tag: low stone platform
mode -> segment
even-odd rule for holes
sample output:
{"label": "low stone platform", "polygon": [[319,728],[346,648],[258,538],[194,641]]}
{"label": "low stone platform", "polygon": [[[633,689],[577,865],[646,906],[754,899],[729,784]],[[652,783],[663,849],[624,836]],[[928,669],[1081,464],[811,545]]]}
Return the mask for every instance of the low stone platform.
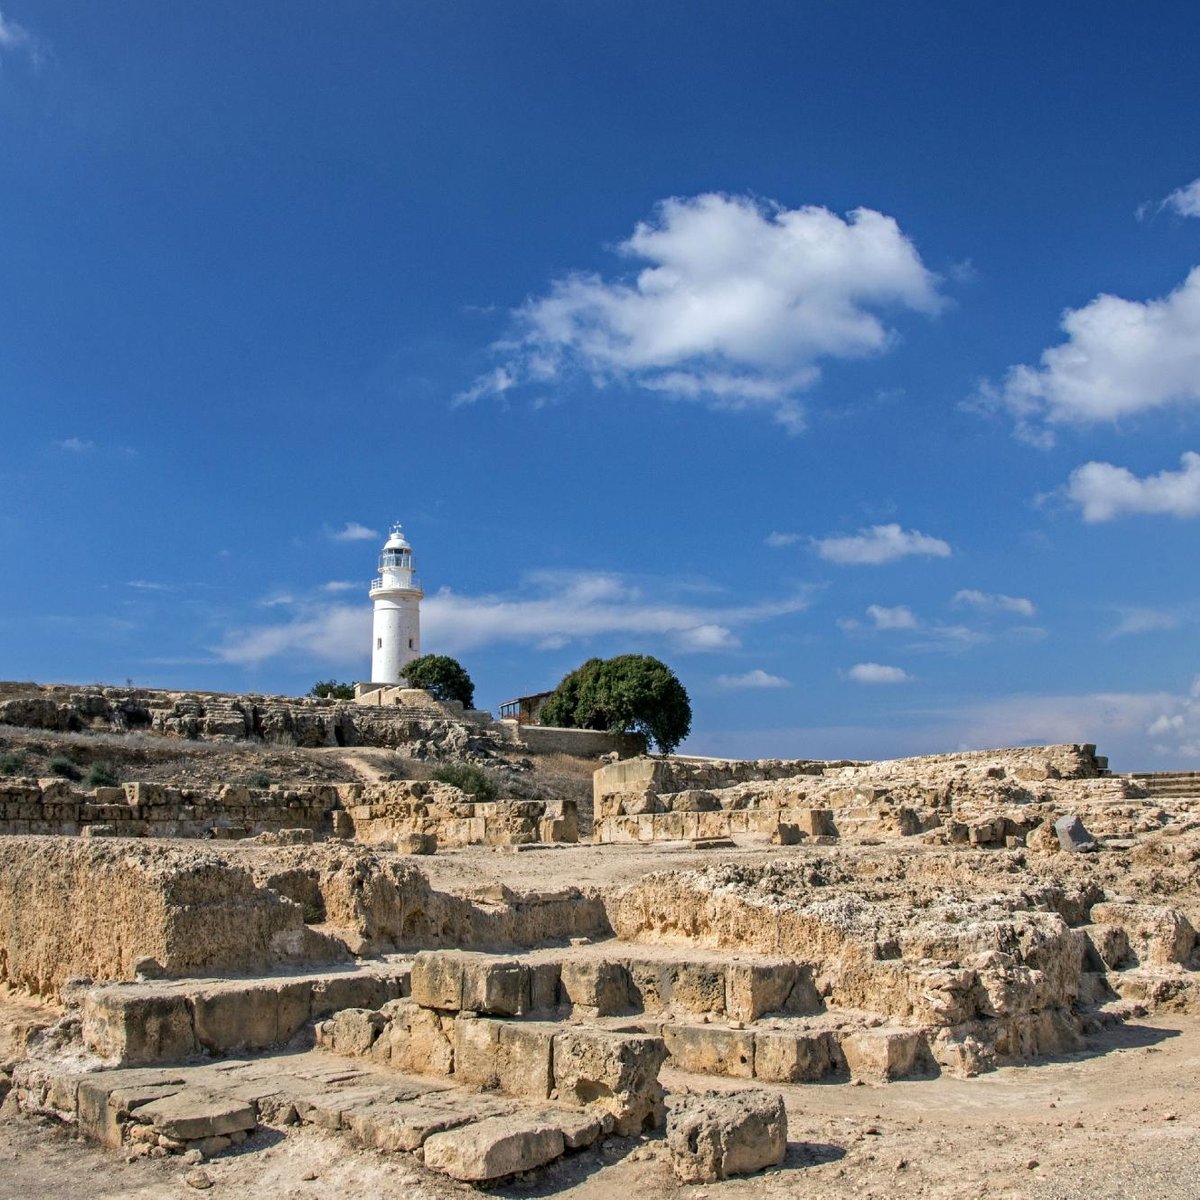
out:
{"label": "low stone platform", "polygon": [[92,988],[83,993],[80,1004],[84,1044],[89,1051],[110,1064],[123,1067],[154,1063],[181,1062],[199,1054],[223,1055],[239,1051],[257,1051],[286,1044],[310,1022],[347,1008],[375,1008],[409,993],[409,960],[402,959],[389,962],[360,964],[337,970],[235,979],[194,979],[116,984]]}
{"label": "low stone platform", "polygon": [[195,1066],[75,1072],[68,1070],[21,1071],[15,1084],[23,1109],[75,1124],[86,1137],[139,1156],[198,1151],[203,1158],[223,1152],[262,1124],[281,1129],[306,1123],[344,1135],[355,1144],[389,1152],[419,1152],[426,1166],[460,1180],[487,1181],[542,1166],[569,1150],[588,1146],[612,1127],[601,1112],[549,1102],[533,1104],[346,1060],[320,1050]]}

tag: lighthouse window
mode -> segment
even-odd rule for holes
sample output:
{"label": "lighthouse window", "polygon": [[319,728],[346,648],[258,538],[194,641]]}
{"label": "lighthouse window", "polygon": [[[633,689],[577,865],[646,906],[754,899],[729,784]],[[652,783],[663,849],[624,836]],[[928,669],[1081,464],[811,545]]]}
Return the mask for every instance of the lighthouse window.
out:
{"label": "lighthouse window", "polygon": [[410,638],[408,641],[408,649],[414,649],[414,639]]}
{"label": "lighthouse window", "polygon": [[383,643],[383,639],[378,637],[377,642],[377,649],[382,649]]}

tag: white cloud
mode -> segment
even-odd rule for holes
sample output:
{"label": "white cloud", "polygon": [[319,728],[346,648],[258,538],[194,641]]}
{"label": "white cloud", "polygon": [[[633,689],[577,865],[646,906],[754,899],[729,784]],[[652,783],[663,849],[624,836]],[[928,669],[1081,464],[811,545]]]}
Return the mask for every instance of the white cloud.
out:
{"label": "white cloud", "polygon": [[803,540],[803,535],[795,533],[773,531],[765,538],[765,544],[772,548],[783,548],[797,543]]}
{"label": "white cloud", "polygon": [[1182,469],[1174,472],[1166,470],[1140,479],[1125,468],[1102,462],[1088,462],[1071,473],[1067,486],[1067,496],[1080,508],[1085,522],[1096,523],[1131,514],[1169,515],[1184,518],[1200,515],[1200,454],[1188,451],[1181,456]]}
{"label": "white cloud", "polygon": [[912,610],[906,606],[887,607],[872,604],[866,610],[876,629],[885,630],[910,630],[918,627],[919,622]]}
{"label": "white cloud", "polygon": [[739,647],[739,640],[728,627],[713,623],[706,623],[674,632],[674,642],[681,650],[693,652],[710,652]]}
{"label": "white cloud", "polygon": [[360,523],[354,522],[347,522],[342,529],[328,532],[328,536],[333,540],[342,541],[376,540],[380,538],[380,533]]}
{"label": "white cloud", "polygon": [[1084,425],[1113,421],[1174,404],[1200,402],[1200,267],[1193,268],[1183,283],[1166,297],[1139,302],[1102,293],[1082,308],[1065,312],[1061,323],[1068,340],[1043,352],[1038,367],[1020,365],[1010,368],[1001,386],[983,384],[979,398],[986,406],[1006,408],[1016,419],[1018,436],[1042,447],[1054,444],[1053,425]]}
{"label": "white cloud", "polygon": [[773,689],[791,687],[790,681],[780,676],[771,674],[761,669],[755,669],[743,674],[737,675],[721,675],[717,677],[716,682],[718,686],[724,689]]}
{"label": "white cloud", "polygon": [[334,580],[324,584],[322,590],[333,593],[338,593],[350,591],[361,588],[365,591],[365,584],[356,581]]}
{"label": "white cloud", "polygon": [[1163,201],[1161,207],[1171,209],[1179,215],[1187,217],[1200,217],[1200,177],[1190,183],[1179,188],[1170,193]]}
{"label": "white cloud", "polygon": [[42,52],[41,45],[30,30],[0,13],[0,51],[19,51],[27,54],[35,66],[39,66],[42,61]]}
{"label": "white cloud", "polygon": [[813,540],[821,559],[841,564],[876,565],[891,562],[907,556],[948,557],[951,553],[951,547],[944,541],[913,530],[905,531],[897,524],[885,524],[860,530],[856,535],[827,537]]}
{"label": "white cloud", "polygon": [[1116,625],[1105,633],[1105,638],[1109,639],[1124,636],[1176,630],[1184,624],[1194,624],[1200,615],[1195,606],[1183,606],[1172,609],[1165,608],[1159,609],[1132,606],[1116,608],[1120,619]]}
{"label": "white cloud", "polygon": [[908,673],[898,667],[868,662],[857,664],[849,669],[847,673],[849,678],[856,682],[869,685],[896,684],[910,682],[912,678]]}
{"label": "white cloud", "polygon": [[987,593],[973,589],[962,589],[955,594],[952,601],[955,605],[972,607],[985,612],[995,612],[1008,613],[1023,617],[1032,618],[1036,613],[1036,607],[1029,599],[997,593]]}
{"label": "white cloud", "polygon": [[[726,607],[707,607],[651,599],[616,575],[593,572],[541,572],[530,577],[525,594],[465,596],[443,589],[426,598],[421,607],[423,643],[436,651],[455,654],[484,645],[506,643],[550,649],[599,637],[630,636],[662,639],[681,652],[709,652],[737,646],[736,628],[803,611],[809,603],[804,593],[780,600]],[[232,630],[215,652],[222,661],[251,664],[285,654],[307,654],[332,662],[364,661],[370,645],[370,608],[365,604],[304,601],[291,618],[277,624]]]}
{"label": "white cloud", "polygon": [[913,243],[892,218],[871,209],[854,209],[845,219],[817,205],[791,209],[750,197],[710,193],[661,201],[652,220],[640,223],[617,251],[627,259],[645,265],[631,278],[606,279],[594,273],[574,273],[553,281],[546,295],[532,299],[515,312],[514,336],[495,347],[507,360],[455,398],[461,403],[504,392],[521,383],[548,383],[577,370],[598,386],[620,381],[722,409],[766,411],[793,433],[804,426],[798,397],[819,379],[822,359],[859,357],[886,351],[898,337],[880,314],[903,308],[933,315],[941,306],[936,277],[925,268]]}
{"label": "white cloud", "polygon": [[[86,453],[95,449],[95,443],[90,440],[73,436],[54,443],[58,448],[73,453]],[[4,20],[0,16],[0,21]]]}

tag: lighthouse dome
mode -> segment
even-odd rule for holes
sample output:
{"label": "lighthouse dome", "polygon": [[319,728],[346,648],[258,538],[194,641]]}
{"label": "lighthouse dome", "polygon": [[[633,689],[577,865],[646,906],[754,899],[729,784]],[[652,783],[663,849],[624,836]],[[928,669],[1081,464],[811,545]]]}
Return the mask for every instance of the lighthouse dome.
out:
{"label": "lighthouse dome", "polygon": [[384,550],[412,549],[404,535],[401,526],[397,524],[392,527],[390,534],[384,546]]}

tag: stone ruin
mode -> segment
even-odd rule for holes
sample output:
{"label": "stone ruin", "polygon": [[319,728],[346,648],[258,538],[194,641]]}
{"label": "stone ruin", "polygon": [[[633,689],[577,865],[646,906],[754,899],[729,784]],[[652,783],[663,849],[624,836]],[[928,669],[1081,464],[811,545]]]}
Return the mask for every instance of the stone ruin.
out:
{"label": "stone ruin", "polygon": [[[878,763],[775,760],[754,763],[636,758],[603,765],[595,774],[592,825],[568,807],[492,809],[411,781],[224,795],[231,834],[199,841],[221,798],[140,790],[82,798],[36,784],[14,784],[0,804],[33,805],[54,829],[19,833],[10,822],[36,819],[0,809],[0,981],[51,1000],[60,1009],[3,1076],[9,1107],[52,1116],[126,1155],[213,1157],[263,1128],[317,1125],[355,1145],[416,1156],[429,1170],[479,1184],[526,1172],[610,1138],[644,1139],[663,1127],[678,1178],[698,1183],[779,1164],[788,1133],[780,1094],[799,1086],[961,1076],[1080,1050],[1094,1033],[1151,1010],[1195,1008],[1200,897],[1200,779],[1114,776],[1091,745],[976,752]],[[434,837],[451,870],[438,884],[411,838]],[[568,883],[583,861],[612,864],[601,883]],[[500,883],[496,845],[523,851]]]}

